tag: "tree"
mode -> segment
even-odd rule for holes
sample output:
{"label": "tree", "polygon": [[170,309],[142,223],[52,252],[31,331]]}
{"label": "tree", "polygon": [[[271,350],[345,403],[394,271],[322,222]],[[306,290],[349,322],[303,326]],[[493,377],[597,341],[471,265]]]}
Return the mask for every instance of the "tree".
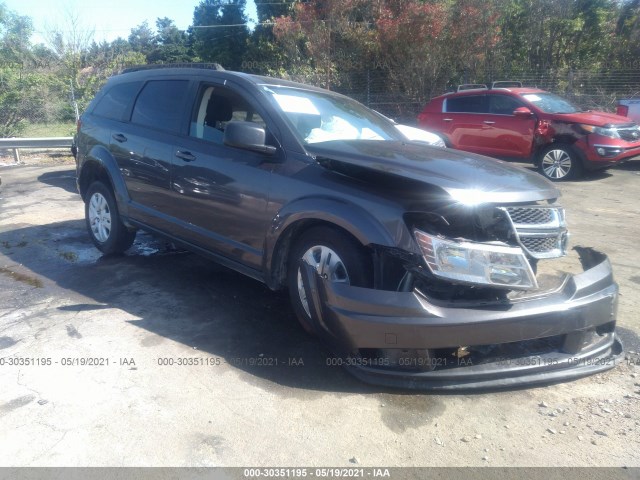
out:
{"label": "tree", "polygon": [[48,74],[56,79],[57,85],[52,87],[59,94],[46,96],[57,99],[59,114],[64,120],[73,121],[74,117],[79,114],[85,104],[82,99],[84,93],[79,81],[79,73],[88,66],[87,55],[93,41],[94,29],[85,26],[79,14],[71,9],[65,9],[64,21],[60,24],[48,27],[47,32],[48,46],[58,59],[56,67]]}
{"label": "tree", "polygon": [[194,9],[193,26],[190,28],[194,52],[201,60],[208,62],[217,62],[227,69],[234,70],[241,70],[244,56],[247,50],[247,43],[249,36],[246,17],[244,12],[246,4],[245,0],[204,0]]}
{"label": "tree", "polygon": [[155,37],[156,48],[147,55],[148,61],[152,63],[178,63],[191,62],[193,55],[188,43],[188,37],[185,31],[179,30],[175,25],[174,21],[165,17],[156,19],[156,27],[157,33]]}
{"label": "tree", "polygon": [[638,60],[640,57],[640,0],[629,0],[623,4],[620,9],[615,28],[615,34],[613,42],[614,60],[621,68],[638,67]]}
{"label": "tree", "polygon": [[149,26],[147,21],[145,21],[132,29],[128,38],[129,44],[131,49],[136,52],[141,53],[147,57],[157,46],[157,42],[156,37],[153,31]]}
{"label": "tree", "polygon": [[292,69],[292,61],[281,48],[276,40],[273,29],[274,23],[277,18],[290,15],[293,10],[293,2],[283,1],[279,3],[269,0],[256,0],[257,14],[258,23],[254,28],[249,38],[247,49],[241,69],[246,72],[275,76],[285,76],[287,71]]}
{"label": "tree", "polygon": [[24,128],[27,120],[35,110],[41,109],[44,100],[40,92],[39,85],[44,83],[44,78],[32,70],[33,56],[31,52],[29,39],[33,31],[31,20],[27,17],[20,16],[7,9],[4,4],[0,4],[0,137],[8,137],[18,135]]}
{"label": "tree", "polygon": [[377,31],[377,38],[380,48],[380,64],[387,74],[392,84],[408,95],[421,99],[430,90],[430,86],[439,84],[441,79],[448,76],[446,64],[449,60],[447,56],[447,46],[445,42],[448,12],[444,3],[425,3],[417,1],[388,1],[381,9],[376,23]]}
{"label": "tree", "polygon": [[372,38],[370,2],[363,0],[328,1],[311,0],[305,3],[296,3],[291,16],[275,18],[274,34],[295,66],[293,73],[296,78],[328,88],[348,82],[348,76],[342,73],[348,70],[353,70],[354,65],[365,65],[371,56]]}
{"label": "tree", "polygon": [[283,0],[279,2],[275,2],[272,0],[255,0],[258,19],[259,23],[269,22],[276,18],[289,15],[292,13],[294,2]]}
{"label": "tree", "polygon": [[0,3],[0,32],[2,39],[0,46],[0,53],[4,62],[15,63],[22,63],[30,58],[30,38],[33,33],[33,27],[31,19],[28,17],[18,15],[6,9],[5,5]]}
{"label": "tree", "polygon": [[505,3],[501,24],[501,37],[500,48],[506,58],[512,59],[512,63],[518,63],[522,66],[534,69],[555,70],[568,67],[579,68],[593,68],[608,60],[611,51],[614,25],[616,16],[617,2],[610,0],[511,0]]}

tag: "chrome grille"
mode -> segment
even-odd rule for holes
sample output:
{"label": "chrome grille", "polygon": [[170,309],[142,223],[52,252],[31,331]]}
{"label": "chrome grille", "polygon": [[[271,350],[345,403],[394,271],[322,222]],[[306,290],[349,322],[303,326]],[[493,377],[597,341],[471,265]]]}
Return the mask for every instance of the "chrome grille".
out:
{"label": "chrome grille", "polygon": [[501,208],[509,218],[518,244],[532,257],[536,259],[553,258],[565,255],[568,236],[566,227],[564,210],[562,207],[533,205],[531,206],[517,206]]}
{"label": "chrome grille", "polygon": [[532,225],[549,223],[553,220],[552,211],[548,208],[513,207],[508,207],[507,210],[511,219],[514,224]]}
{"label": "chrome grille", "polygon": [[640,127],[634,127],[632,128],[626,128],[618,129],[618,133],[621,139],[631,142],[636,142],[640,141]]}
{"label": "chrome grille", "polygon": [[544,253],[552,251],[561,247],[558,245],[559,239],[556,235],[552,237],[525,237],[520,239],[525,248],[531,252],[538,253]]}

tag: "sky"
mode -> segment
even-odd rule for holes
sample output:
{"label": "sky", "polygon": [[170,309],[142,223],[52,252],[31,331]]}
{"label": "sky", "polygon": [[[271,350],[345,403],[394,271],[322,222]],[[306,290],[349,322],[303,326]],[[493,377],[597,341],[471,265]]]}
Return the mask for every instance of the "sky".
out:
{"label": "sky", "polygon": [[[47,31],[68,29],[68,11],[77,16],[83,30],[94,30],[94,37],[97,43],[103,40],[111,41],[119,37],[127,38],[131,29],[146,20],[151,28],[155,29],[155,22],[157,18],[167,17],[173,20],[178,28],[185,29],[192,23],[194,9],[201,0],[0,0],[10,10],[18,14],[31,17],[36,31],[32,39],[32,43],[46,43]],[[255,6],[252,0],[247,0],[248,15],[255,18]]]}

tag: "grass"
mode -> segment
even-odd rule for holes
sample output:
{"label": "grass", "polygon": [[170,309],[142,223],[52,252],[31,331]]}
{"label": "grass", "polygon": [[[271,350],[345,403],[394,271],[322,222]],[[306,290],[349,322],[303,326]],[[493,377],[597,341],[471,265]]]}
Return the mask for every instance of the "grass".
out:
{"label": "grass", "polygon": [[76,130],[76,126],[74,123],[64,122],[56,122],[58,123],[38,124],[34,123],[28,124],[23,132],[18,136],[24,138],[36,138],[59,137],[69,137],[74,135]]}

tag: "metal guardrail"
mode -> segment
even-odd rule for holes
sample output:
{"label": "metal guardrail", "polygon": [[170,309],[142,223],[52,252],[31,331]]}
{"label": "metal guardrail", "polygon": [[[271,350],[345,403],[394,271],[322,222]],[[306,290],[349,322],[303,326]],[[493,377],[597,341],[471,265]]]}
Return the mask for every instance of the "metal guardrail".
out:
{"label": "metal guardrail", "polygon": [[14,159],[17,164],[20,160],[19,149],[59,148],[70,148],[73,143],[73,137],[50,137],[48,138],[0,138],[0,149],[11,149],[14,153]]}

